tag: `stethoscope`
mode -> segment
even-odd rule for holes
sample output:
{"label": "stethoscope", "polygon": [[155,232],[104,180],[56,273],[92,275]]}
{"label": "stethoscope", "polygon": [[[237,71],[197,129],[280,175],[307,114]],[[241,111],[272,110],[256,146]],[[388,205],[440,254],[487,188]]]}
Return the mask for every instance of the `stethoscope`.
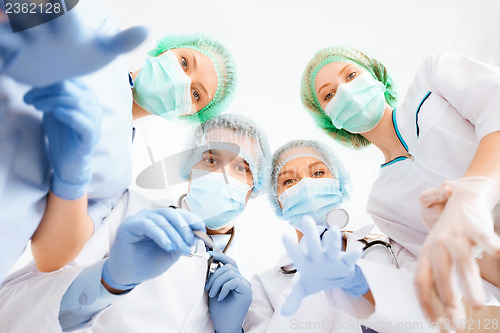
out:
{"label": "stethoscope", "polygon": [[[349,215],[345,209],[341,208],[334,208],[326,215],[326,222],[328,226],[320,235],[321,239],[328,228],[334,225],[341,229],[347,225],[349,221]],[[390,254],[394,264],[398,269],[399,266],[394,253],[390,244],[387,242],[380,240],[376,240],[370,242],[363,238],[357,240],[365,245],[362,249],[363,252],[374,246],[384,246]],[[280,271],[284,274],[294,274],[298,271],[296,269],[292,269],[293,265],[292,264],[283,266],[280,267]],[[345,238],[343,235],[343,241]]]}
{"label": "stethoscope", "polygon": [[[234,238],[235,234],[235,227],[233,226],[230,230],[230,237],[227,243],[222,251],[216,247],[213,241],[210,236],[205,233],[200,234],[202,235],[197,234],[195,235],[203,241],[207,250],[219,251],[225,254],[232,242]],[[206,277],[207,281],[211,275],[220,267],[223,265],[220,261],[212,259],[214,257],[209,257]],[[182,203],[183,199],[188,195],[184,194],[179,197],[178,202],[178,207],[182,207]],[[197,254],[198,248],[197,246],[196,249],[190,256],[202,256],[204,255]]]}

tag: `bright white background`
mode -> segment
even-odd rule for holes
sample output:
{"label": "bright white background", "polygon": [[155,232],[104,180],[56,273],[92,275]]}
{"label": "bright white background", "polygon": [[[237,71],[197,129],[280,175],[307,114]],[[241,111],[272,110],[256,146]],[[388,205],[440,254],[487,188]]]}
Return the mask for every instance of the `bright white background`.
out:
{"label": "bright white background", "polygon": [[[155,41],[166,34],[203,32],[219,39],[230,49],[238,65],[239,75],[239,89],[229,112],[246,115],[256,121],[268,135],[272,151],[288,141],[299,138],[324,140],[333,146],[344,162],[353,180],[353,195],[351,201],[344,205],[352,217],[347,229],[355,229],[372,222],[365,212],[366,199],[383,157],[374,147],[357,152],[342,148],[318,129],[302,107],[299,96],[300,79],[305,65],[317,50],[326,46],[340,44],[358,48],[383,62],[396,80],[401,100],[412,81],[419,64],[429,55],[445,50],[456,51],[500,66],[500,7],[496,0],[390,0],[300,1],[172,0],[105,0],[113,10],[120,25],[124,28],[136,25],[145,25],[151,30],[148,40],[128,55],[130,70],[136,70],[143,65],[148,50],[153,47]],[[241,257],[248,267],[256,273],[271,267],[284,251],[281,240],[283,233],[294,235],[293,229],[285,222],[275,217],[266,196],[249,201],[246,211],[237,221],[237,236]],[[147,131],[154,159],[158,160],[182,150],[187,129],[154,116],[135,123],[138,130],[135,143],[134,171],[136,175],[150,164],[143,133]],[[185,186],[177,186],[167,191],[141,191],[145,195],[151,197],[177,196],[185,191]]]}

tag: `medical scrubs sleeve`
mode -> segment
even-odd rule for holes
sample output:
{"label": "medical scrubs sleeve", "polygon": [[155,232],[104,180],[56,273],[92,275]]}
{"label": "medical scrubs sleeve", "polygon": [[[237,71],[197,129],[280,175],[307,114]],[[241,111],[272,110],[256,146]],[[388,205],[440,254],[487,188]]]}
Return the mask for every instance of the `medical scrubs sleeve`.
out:
{"label": "medical scrubs sleeve", "polygon": [[428,87],[428,90],[442,97],[455,107],[462,117],[470,121],[475,127],[476,136],[479,142],[485,136],[496,131],[500,131],[500,114],[498,110],[500,103],[500,68],[477,61],[473,59],[455,54],[445,52],[428,58],[422,65],[417,74],[415,81],[420,81],[420,86]]}

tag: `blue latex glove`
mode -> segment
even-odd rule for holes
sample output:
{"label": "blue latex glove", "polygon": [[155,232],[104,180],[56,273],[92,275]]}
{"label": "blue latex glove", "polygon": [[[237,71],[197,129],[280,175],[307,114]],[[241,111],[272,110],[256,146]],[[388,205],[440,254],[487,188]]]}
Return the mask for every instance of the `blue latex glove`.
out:
{"label": "blue latex glove", "polygon": [[223,253],[210,251],[209,253],[214,260],[217,260],[224,264],[215,271],[210,277],[206,284],[205,288],[208,292],[209,300],[209,310],[216,333],[225,333],[242,332],[242,325],[252,300],[252,292],[250,283],[240,273],[236,264],[232,259]]}
{"label": "blue latex glove", "polygon": [[[83,21],[76,8],[53,20],[41,25],[21,32],[13,33],[8,23],[4,22],[0,24],[0,74],[7,74],[22,83],[35,86],[44,86],[53,84],[67,78],[88,74],[105,66],[120,54],[130,51],[144,41],[147,35],[147,30],[143,27],[134,27],[112,35],[105,35],[97,31],[97,27],[84,26]],[[23,16],[22,19],[33,18],[30,16]]]}
{"label": "blue latex glove", "polygon": [[44,112],[43,119],[43,126],[48,142],[49,157],[53,171],[51,189],[58,197],[69,200],[74,200],[83,196],[87,187],[90,183],[92,177],[91,162],[92,153],[100,137],[102,114],[102,110],[94,93],[85,86],[81,81],[74,79],[65,81],[48,87],[31,89],[24,97],[25,102]]}
{"label": "blue latex glove", "polygon": [[305,216],[300,223],[300,227],[304,234],[302,242],[298,243],[286,237],[283,240],[288,253],[300,275],[294,288],[282,308],[282,315],[289,316],[294,314],[299,307],[303,298],[321,291],[336,288],[340,288],[354,296],[364,295],[370,288],[360,268],[355,264],[361,255],[361,251],[356,250],[345,252],[341,251],[342,239],[340,230],[334,226],[324,233],[322,241],[319,237],[314,220],[309,216]]}
{"label": "blue latex glove", "polygon": [[146,280],[159,276],[178,260],[181,255],[190,255],[191,251],[190,246],[195,244],[196,238],[192,230],[205,230],[203,223],[198,217],[182,209],[165,208],[154,210],[143,210],[127,218],[119,227],[116,238],[111,250],[109,258],[103,266],[103,280],[111,287],[120,290],[129,290]]}

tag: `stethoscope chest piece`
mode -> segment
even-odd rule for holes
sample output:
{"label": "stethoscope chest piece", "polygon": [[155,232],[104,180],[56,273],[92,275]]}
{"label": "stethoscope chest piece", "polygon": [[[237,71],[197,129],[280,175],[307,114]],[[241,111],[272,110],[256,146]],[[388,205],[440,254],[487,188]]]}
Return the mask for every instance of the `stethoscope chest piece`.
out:
{"label": "stethoscope chest piece", "polygon": [[326,223],[327,223],[329,227],[336,226],[340,229],[344,228],[348,223],[349,221],[349,216],[346,210],[342,208],[335,208],[331,210],[330,211],[326,217]]}

